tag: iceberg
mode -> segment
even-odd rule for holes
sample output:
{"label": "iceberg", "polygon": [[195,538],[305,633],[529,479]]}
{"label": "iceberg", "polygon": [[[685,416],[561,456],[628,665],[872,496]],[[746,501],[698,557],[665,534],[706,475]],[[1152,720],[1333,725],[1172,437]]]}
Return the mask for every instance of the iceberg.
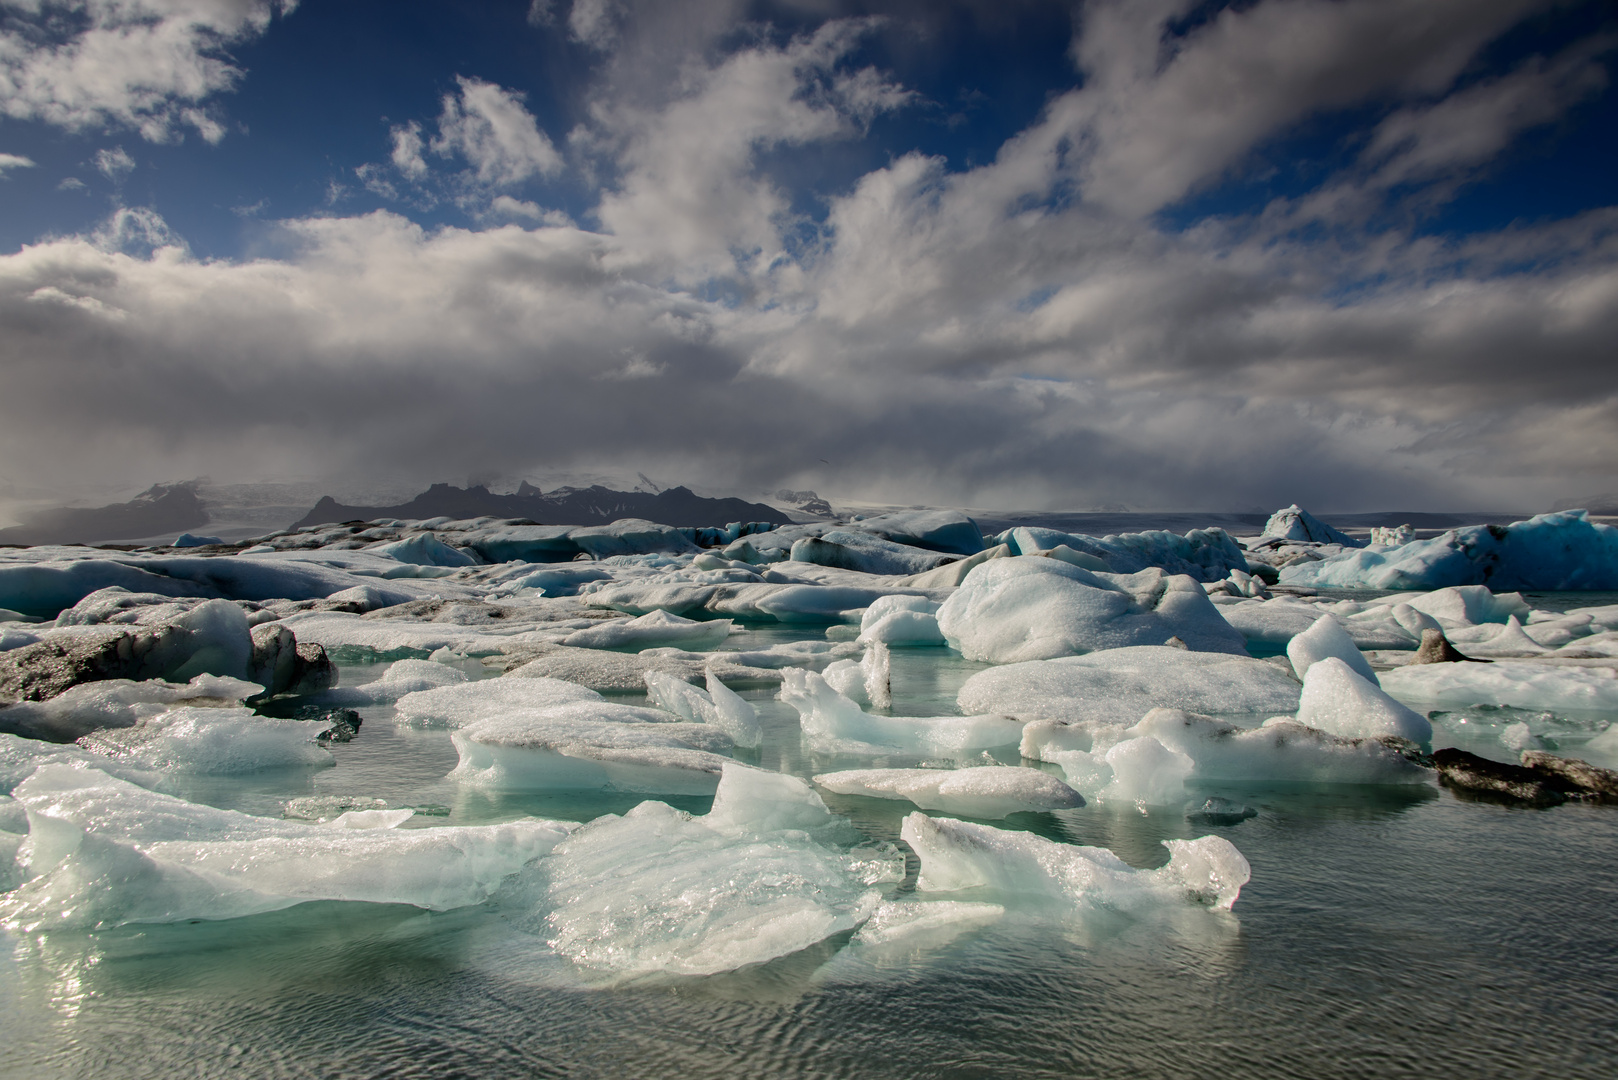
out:
{"label": "iceberg", "polygon": [[372,554],[384,556],[406,564],[454,568],[477,565],[479,560],[466,552],[443,543],[432,532],[422,532],[405,539],[377,545],[366,549]]}
{"label": "iceberg", "polygon": [[683,618],[661,610],[655,610],[645,615],[631,619],[614,619],[574,632],[561,640],[566,647],[604,649],[621,648],[637,650],[656,647],[679,647],[690,651],[714,648],[728,637],[734,625],[730,619],[698,621]]}
{"label": "iceberg", "polygon": [[[407,726],[454,729],[514,711],[541,709],[577,703],[604,703],[602,696],[590,689],[564,680],[540,677],[517,678],[509,677],[454,683],[408,693],[397,700],[395,707],[399,721]],[[652,721],[665,718],[652,714]]]}
{"label": "iceberg", "polygon": [[464,672],[432,660],[404,659],[392,663],[381,677],[369,683],[351,687],[336,687],[319,692],[308,699],[311,704],[355,707],[395,702],[408,695],[436,688],[466,683],[468,677]]}
{"label": "iceberg", "polygon": [[22,702],[0,709],[0,729],[30,738],[69,743],[98,729],[128,727],[143,717],[178,705],[234,707],[262,692],[262,685],[228,677],[200,675],[181,685],[155,679],[142,681],[119,679],[79,684],[54,697],[38,702]]}
{"label": "iceberg", "polygon": [[1290,585],[1403,589],[1436,589],[1447,586],[1485,585],[1495,591],[1514,590],[1566,591],[1618,589],[1618,528],[1589,521],[1582,510],[1539,515],[1507,526],[1474,526],[1453,530],[1428,540],[1414,541],[1395,548],[1355,550],[1316,562],[1291,564],[1280,571],[1281,582]]}
{"label": "iceberg", "polygon": [[880,598],[867,608],[861,619],[859,639],[862,643],[879,642],[889,645],[911,645],[922,646],[943,645],[945,641],[936,616],[941,605],[923,596],[891,595]]}
{"label": "iceberg", "polygon": [[644,802],[623,816],[607,815],[579,829],[537,868],[540,884],[536,908],[545,914],[537,927],[559,954],[583,966],[620,976],[663,974],[697,976],[733,970],[791,954],[863,924],[877,910],[882,894],[872,886],[902,879],[903,859],[893,848],[847,852],[839,842],[855,839],[845,820],[834,817],[804,780],[726,763],[710,813],[698,818],[657,802]]}
{"label": "iceberg", "polygon": [[927,757],[950,757],[1017,743],[1021,735],[1021,723],[1002,715],[951,716],[928,718],[873,716],[831,687],[821,675],[796,669],[785,671],[779,697],[798,711],[804,742],[817,753],[875,756],[899,753]]}
{"label": "iceberg", "polygon": [[1314,663],[1328,657],[1334,657],[1342,661],[1363,678],[1375,685],[1379,685],[1377,677],[1370,665],[1352,639],[1335,617],[1328,613],[1323,615],[1306,630],[1292,638],[1287,644],[1287,655],[1298,678],[1304,680],[1308,669]]}
{"label": "iceberg", "polygon": [[803,537],[792,544],[790,558],[792,562],[809,563],[878,575],[911,575],[923,573],[955,560],[955,556],[893,542],[871,534],[845,530],[832,530],[819,537]]}
{"label": "iceberg", "polygon": [[314,741],[322,726],[312,722],[262,717],[245,708],[204,708],[185,706],[139,719],[133,726],[98,730],[79,739],[79,746],[146,770],[168,770],[205,774],[238,774],[276,768],[334,765],[330,751]]}
{"label": "iceberg", "polygon": [[707,690],[700,689],[673,675],[655,670],[646,672],[644,676],[649,698],[653,704],[692,723],[710,724],[729,735],[737,746],[754,749],[761,744],[763,731],[753,707],[731,691],[710,672],[707,676]]}
{"label": "iceberg", "polygon": [[1130,727],[1093,722],[1070,724],[1040,720],[1026,725],[1020,749],[1024,757],[1059,764],[1072,782],[1095,793],[1114,779],[1106,754],[1114,747],[1130,739],[1149,738],[1192,762],[1184,780],[1253,784],[1292,783],[1402,785],[1427,783],[1431,773],[1379,739],[1345,738],[1310,728],[1286,718],[1274,718],[1257,728],[1244,728],[1210,717],[1173,709],[1157,708]]}
{"label": "iceberg", "polygon": [[[1015,527],[991,539],[1009,546],[1013,555],[1047,555],[1095,569],[1128,574],[1155,567],[1175,575],[1187,575],[1201,582],[1215,582],[1227,577],[1231,569],[1246,571],[1250,569],[1242,550],[1222,528],[1192,530],[1181,536],[1164,530],[1110,535],[1099,538],[1037,527]],[[1105,566],[1098,567],[1084,563],[1084,559],[1099,559]]]}
{"label": "iceberg", "polygon": [[1324,523],[1295,503],[1272,514],[1263,529],[1262,536],[1299,542],[1321,544],[1333,544],[1354,548],[1362,547],[1363,543]]}
{"label": "iceberg", "polygon": [[18,852],[28,880],[0,899],[0,925],[26,932],[235,917],[286,908],[314,899],[408,904],[434,911],[483,903],[511,874],[548,852],[575,827],[569,823],[524,819],[496,825],[418,829],[354,828],[263,818],[202,806],[146,790],[94,770],[46,764],[13,793],[27,811],[30,833]]}
{"label": "iceberg", "polygon": [[956,697],[962,712],[997,712],[1025,720],[1098,721],[1130,726],[1154,707],[1168,707],[1202,714],[1265,716],[1294,712],[1299,702],[1300,686],[1285,672],[1265,661],[1214,653],[1200,653],[1160,646],[1145,646],[1077,656],[1013,664],[981,671],[968,678]]}
{"label": "iceberg", "polygon": [[1398,738],[1420,745],[1430,744],[1433,729],[1426,717],[1413,711],[1367,680],[1341,659],[1331,656],[1317,661],[1309,667],[1305,677],[1296,717],[1298,723],[1325,732],[1351,738]]}
{"label": "iceberg", "polygon": [[929,817],[916,811],[904,819],[901,836],[919,856],[922,865],[916,888],[922,892],[955,892],[971,890],[1079,911],[1105,909],[1134,914],[1169,904],[1197,903],[1229,911],[1250,878],[1249,864],[1229,841],[1217,836],[1163,842],[1172,855],[1167,865],[1155,870],[1135,870],[1107,849],[1058,843],[1029,833],[1005,831],[989,825]]}
{"label": "iceberg", "polygon": [[710,725],[679,722],[667,713],[604,702],[579,702],[546,708],[506,712],[470,723],[450,733],[460,759],[450,778],[496,791],[569,791],[602,790],[681,795],[712,794],[734,742],[725,733]]}
{"label": "iceberg", "polygon": [[1159,645],[1176,636],[1194,651],[1246,654],[1244,639],[1220,614],[1200,585],[1187,576],[1169,576],[1154,568],[1131,575],[1097,574],[1054,559],[1022,556],[988,561],[971,572],[938,611],[938,624],[947,642],[968,658],[1006,664],[1134,646]]}
{"label": "iceberg", "polygon": [[1036,769],[1011,766],[982,766],[950,770],[928,769],[875,769],[842,771],[814,776],[815,783],[834,793],[907,801],[923,809],[992,820],[1023,811],[1046,811],[1084,806],[1083,796],[1053,776]]}
{"label": "iceberg", "polygon": [[1550,665],[1542,662],[1501,660],[1490,663],[1439,663],[1404,666],[1382,673],[1382,689],[1400,699],[1430,708],[1456,709],[1477,705],[1582,713],[1618,711],[1618,668]]}

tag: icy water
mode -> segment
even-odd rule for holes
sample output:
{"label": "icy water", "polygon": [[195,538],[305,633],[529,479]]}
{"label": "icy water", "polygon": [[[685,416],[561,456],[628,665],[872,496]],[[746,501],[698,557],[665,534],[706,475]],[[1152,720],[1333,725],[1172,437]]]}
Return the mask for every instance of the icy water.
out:
{"label": "icy water", "polygon": [[[0,972],[0,1073],[8,1077],[1080,1077],[1613,1077],[1618,1071],[1618,810],[1574,805],[1529,811],[1461,800],[1443,790],[1261,789],[1225,785],[1196,791],[1245,802],[1259,814],[1234,826],[1193,825],[1182,812],[1101,807],[1014,816],[1000,825],[1109,849],[1140,868],[1165,863],[1164,838],[1225,835],[1252,863],[1252,879],[1230,914],[1185,906],[1144,918],[1060,922],[1013,913],[995,926],[888,950],[846,947],[848,934],[772,963],[722,976],[607,984],[575,969],[516,927],[509,895],[479,907],[432,915],[402,906],[320,903],[235,921],[5,937]],[[336,768],[190,783],[174,793],[222,806],[275,815],[286,798],[314,794],[368,796],[423,810],[410,825],[474,824],[527,814],[580,820],[633,807],[640,796],[487,796],[444,780],[457,758],[447,733],[395,727],[386,707],[369,710],[358,740],[336,748]],[[932,649],[894,651],[895,711],[918,715],[952,712],[956,688],[981,666]],[[764,748],[738,757],[796,774],[915,761],[819,758],[802,752],[793,711],[753,691],[768,730]],[[829,795],[826,802],[873,840],[896,841],[907,803]],[[750,630],[747,646],[814,631]],[[351,685],[381,673],[376,665],[344,670]],[[708,799],[666,800],[700,814]]]}

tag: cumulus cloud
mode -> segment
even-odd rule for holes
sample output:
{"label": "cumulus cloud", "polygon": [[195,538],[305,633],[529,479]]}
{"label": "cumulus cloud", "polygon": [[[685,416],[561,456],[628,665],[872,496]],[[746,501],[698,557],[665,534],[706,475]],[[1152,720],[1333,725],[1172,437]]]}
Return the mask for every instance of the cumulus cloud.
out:
{"label": "cumulus cloud", "polygon": [[[480,227],[426,229],[393,212],[282,221],[284,257],[239,261],[195,259],[150,211],[123,210],[93,236],[52,239],[0,258],[0,457],[39,478],[125,470],[130,480],[232,470],[445,477],[573,467],[621,467],[744,492],[807,486],[849,497],[1003,507],[1283,505],[1531,508],[1607,484],[1618,441],[1610,343],[1618,338],[1618,207],[1460,237],[1429,236],[1395,215],[1368,226],[1362,203],[1456,184],[1594,91],[1606,47],[1597,40],[1484,78],[1466,74],[1480,50],[1533,7],[1525,3],[1264,0],[1188,23],[1188,3],[1087,4],[1073,50],[1087,77],[984,163],[964,170],[920,153],[900,154],[824,198],[824,222],[804,224],[763,162],[772,149],[858,138],[873,115],[907,107],[908,90],[851,59],[869,23],[835,19],[797,38],[754,31],[687,52],[659,95],[614,80],[642,34],[625,4],[593,7],[612,27],[576,151],[601,180],[594,212],[575,223],[501,184],[556,175],[561,158],[515,93],[468,77],[447,98],[435,137],[412,125],[393,128],[391,176],[402,184],[438,152],[465,160]],[[1377,109],[1342,168],[1309,194],[1171,229],[1152,212],[1239,170],[1254,149],[1309,114],[1354,105]],[[1334,193],[1341,211],[1315,232],[1298,228],[1307,198]],[[576,34],[578,5],[545,9]]]}
{"label": "cumulus cloud", "polygon": [[135,168],[135,160],[119,145],[113,148],[104,148],[95,153],[94,162],[97,170],[110,180],[118,183]]}
{"label": "cumulus cloud", "polygon": [[[436,136],[430,148],[439,156],[460,155],[470,163],[479,182],[489,185],[514,185],[535,176],[551,176],[562,169],[562,159],[523,102],[525,95],[479,79],[457,76],[458,94],[445,94]],[[412,133],[417,142],[401,141],[399,129],[395,129],[393,160],[407,176],[420,171],[419,135]]]}
{"label": "cumulus cloud", "polygon": [[297,0],[34,0],[6,5],[9,13],[0,27],[0,113],[14,118],[38,120],[74,131],[99,127],[127,127],[151,142],[170,142],[189,127],[209,142],[219,142],[226,130],[206,109],[207,99],[234,86],[243,73],[229,58],[228,47],[264,33],[274,14],[291,12]]}

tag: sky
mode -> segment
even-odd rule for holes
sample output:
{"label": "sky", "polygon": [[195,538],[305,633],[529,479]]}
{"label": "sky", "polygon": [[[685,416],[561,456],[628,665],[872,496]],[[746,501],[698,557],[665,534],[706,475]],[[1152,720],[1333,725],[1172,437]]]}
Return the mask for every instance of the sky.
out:
{"label": "sky", "polygon": [[218,482],[316,479],[340,493],[601,470],[746,497],[783,487],[876,502],[1028,509],[1401,509],[1534,511],[1618,486],[1618,7],[1604,0],[1085,0],[871,0],[0,0],[0,501],[92,496],[206,475]]}

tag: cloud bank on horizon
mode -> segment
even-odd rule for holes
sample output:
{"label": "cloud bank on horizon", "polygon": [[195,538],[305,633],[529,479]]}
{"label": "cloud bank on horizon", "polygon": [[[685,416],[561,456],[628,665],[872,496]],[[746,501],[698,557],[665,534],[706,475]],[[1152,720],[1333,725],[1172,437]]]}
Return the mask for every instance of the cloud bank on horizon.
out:
{"label": "cloud bank on horizon", "polygon": [[539,0],[502,6],[260,0],[0,0],[0,472],[12,485],[80,487],[187,477],[366,476],[435,480],[573,467],[616,467],[738,492],[811,487],[852,498],[1024,508],[1273,506],[1545,509],[1554,499],[1610,489],[1618,447],[1618,215],[1611,69],[1618,29],[1610,5],[1549,0],[1093,0],[1080,4],[809,0]]}

